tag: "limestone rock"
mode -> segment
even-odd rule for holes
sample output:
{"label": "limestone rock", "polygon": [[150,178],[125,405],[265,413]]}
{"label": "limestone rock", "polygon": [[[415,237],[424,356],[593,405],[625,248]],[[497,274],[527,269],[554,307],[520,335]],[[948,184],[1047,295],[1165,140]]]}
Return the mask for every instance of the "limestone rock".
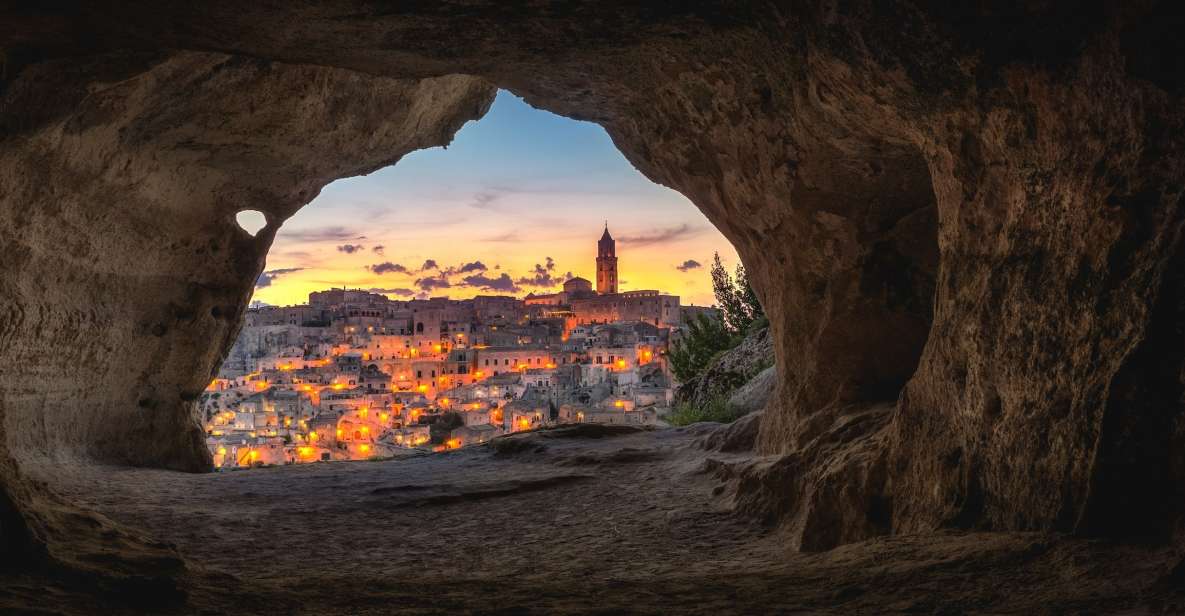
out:
{"label": "limestone rock", "polygon": [[681,385],[676,393],[676,401],[696,406],[702,406],[717,398],[728,398],[736,391],[774,363],[774,347],[767,327],[748,334],[738,346],[721,354],[698,376]]}
{"label": "limestone rock", "polygon": [[[756,442],[767,462],[738,474],[737,508],[782,517],[809,550],[886,533],[923,533],[947,527],[1080,532],[1164,542],[1185,540],[1185,313],[1181,303],[1185,178],[1185,45],[1174,3],[1016,2],[1004,8],[934,2],[660,3],[539,2],[530,7],[487,0],[446,0],[390,8],[380,3],[207,3],[131,0],[119,3],[22,4],[0,10],[0,263],[0,541],[24,555],[65,535],[50,520],[55,507],[21,470],[79,458],[195,470],[207,462],[190,405],[226,351],[277,226],[333,179],[380,168],[408,151],[443,143],[464,120],[480,116],[497,84],[550,111],[599,123],[641,173],[686,195],[738,249],[770,320],[779,379]],[[237,230],[232,215],[245,207],[267,212],[271,224],[254,239]]]}

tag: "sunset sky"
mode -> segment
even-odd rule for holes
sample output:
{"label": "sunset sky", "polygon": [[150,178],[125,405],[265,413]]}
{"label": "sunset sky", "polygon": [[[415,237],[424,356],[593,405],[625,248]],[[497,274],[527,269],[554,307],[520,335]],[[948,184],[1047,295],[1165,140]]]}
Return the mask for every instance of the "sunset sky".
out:
{"label": "sunset sky", "polygon": [[681,296],[684,304],[713,304],[708,268],[715,250],[731,270],[737,261],[735,250],[686,198],[643,177],[616,149],[602,128],[535,109],[503,90],[485,118],[465,125],[450,146],[412,152],[395,165],[366,176],[335,181],[280,229],[265,268],[252,299],[277,306],[304,303],[309,292],[336,286],[377,290],[395,299],[446,295],[459,300],[479,294],[515,294],[555,292],[569,274],[593,280],[596,245],[606,220],[617,244],[621,290],[657,289]]}

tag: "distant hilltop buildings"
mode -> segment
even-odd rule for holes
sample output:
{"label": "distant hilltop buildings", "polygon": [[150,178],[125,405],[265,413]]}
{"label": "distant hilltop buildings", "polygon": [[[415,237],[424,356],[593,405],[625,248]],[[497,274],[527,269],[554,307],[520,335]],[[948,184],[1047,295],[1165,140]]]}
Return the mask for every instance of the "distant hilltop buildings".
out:
{"label": "distant hilltop buildings", "polygon": [[619,292],[615,242],[606,227],[596,249],[596,292],[589,280],[576,276],[562,283],[562,292],[518,297],[486,295],[460,301],[442,297],[402,301],[361,290],[333,289],[311,293],[305,306],[249,308],[239,337],[201,400],[210,450],[219,468],[375,457],[410,448],[442,450],[483,442],[497,435],[560,423],[654,424],[658,409],[670,404],[673,384],[665,355],[685,320],[679,297],[654,290]]}

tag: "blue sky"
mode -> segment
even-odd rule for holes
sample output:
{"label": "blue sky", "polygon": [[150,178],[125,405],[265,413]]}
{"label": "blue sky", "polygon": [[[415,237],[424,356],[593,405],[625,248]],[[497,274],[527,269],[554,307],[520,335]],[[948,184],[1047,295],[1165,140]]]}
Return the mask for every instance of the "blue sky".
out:
{"label": "blue sky", "polygon": [[[602,127],[534,109],[509,92],[501,91],[486,117],[466,124],[447,148],[432,148],[411,153],[396,164],[366,176],[336,180],[281,228],[268,259],[268,276],[254,298],[272,304],[300,303],[309,291],[334,286],[391,289],[393,298],[426,293],[460,298],[494,291],[519,295],[550,290],[569,273],[592,279],[595,247],[605,220],[618,243],[619,267],[624,289],[657,288],[683,297],[686,303],[712,303],[707,267],[715,250],[730,265],[737,261],[733,248],[683,195],[648,181],[619,153]],[[481,276],[468,282],[455,271],[466,264]],[[430,260],[438,263],[438,270],[422,267]],[[703,267],[686,267],[689,260]],[[502,282],[485,287],[492,278]]]}

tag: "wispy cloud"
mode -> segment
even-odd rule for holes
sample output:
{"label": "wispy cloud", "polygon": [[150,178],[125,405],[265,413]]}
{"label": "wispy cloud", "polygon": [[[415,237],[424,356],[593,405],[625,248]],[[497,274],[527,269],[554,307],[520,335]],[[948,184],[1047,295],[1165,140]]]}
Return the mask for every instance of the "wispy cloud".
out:
{"label": "wispy cloud", "polygon": [[431,270],[439,270],[439,267],[437,263],[434,259],[427,259],[421,267],[419,271],[423,272]]}
{"label": "wispy cloud", "polygon": [[704,229],[700,227],[693,227],[689,224],[685,223],[676,227],[660,229],[634,236],[624,236],[617,238],[618,242],[635,246],[646,246],[676,242],[703,233]]}
{"label": "wispy cloud", "polygon": [[284,268],[271,270],[261,273],[256,282],[255,288],[258,289],[269,287],[276,279],[286,274],[301,271],[306,268],[298,268]]}
{"label": "wispy cloud", "polygon": [[692,259],[687,259],[682,264],[674,266],[676,267],[674,268],[682,272],[687,272],[691,270],[701,268],[702,264],[697,261]]}
{"label": "wispy cloud", "polygon": [[341,226],[329,226],[317,228],[300,230],[283,230],[281,237],[285,240],[291,242],[341,242],[349,240],[365,239],[365,235],[360,234],[357,230],[351,229]]}
{"label": "wispy cloud", "polygon": [[473,208],[485,210],[493,210],[497,209],[496,203],[503,197],[503,191],[485,190],[475,194],[469,204]]}
{"label": "wispy cloud", "polygon": [[381,263],[367,266],[368,270],[377,275],[382,275],[388,273],[393,273],[409,274],[413,273],[404,266],[400,264],[389,262]]}
{"label": "wispy cloud", "polygon": [[339,245],[336,247],[337,251],[342,252],[348,254],[353,254],[364,249],[364,246],[360,244],[347,244],[343,245]]}
{"label": "wispy cloud", "polygon": [[377,254],[379,255],[383,255],[384,254],[385,246],[380,244],[381,245],[376,245],[372,247],[372,251]]}
{"label": "wispy cloud", "polygon": [[483,238],[478,241],[495,243],[512,242],[519,242],[523,240],[517,231],[511,231]]}

